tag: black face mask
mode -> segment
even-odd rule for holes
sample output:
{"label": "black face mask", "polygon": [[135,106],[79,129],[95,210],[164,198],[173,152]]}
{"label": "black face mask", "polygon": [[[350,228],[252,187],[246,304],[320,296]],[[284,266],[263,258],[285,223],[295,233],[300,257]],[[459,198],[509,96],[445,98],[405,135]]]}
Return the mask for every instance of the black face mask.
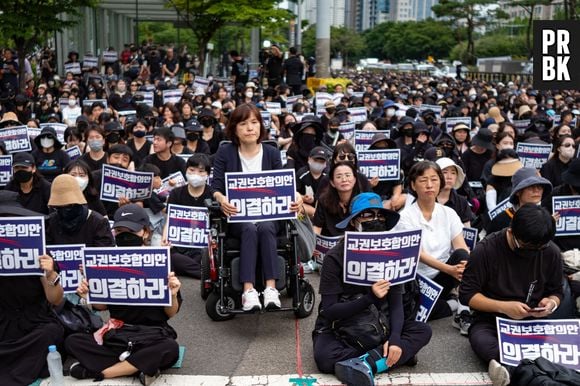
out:
{"label": "black face mask", "polygon": [[56,211],[59,221],[61,227],[67,232],[73,232],[79,230],[81,226],[85,223],[88,211],[84,205],[76,204],[58,208],[57,207]]}
{"label": "black face mask", "polygon": [[337,127],[329,127],[329,131],[333,133],[335,133],[340,129]]}
{"label": "black face mask", "polygon": [[308,153],[316,146],[316,135],[312,134],[303,134],[299,140],[298,144],[301,151]]}
{"label": "black face mask", "polygon": [[412,137],[414,132],[415,131],[411,128],[412,129],[403,129],[402,132],[404,136],[408,137]]}
{"label": "black face mask", "polygon": [[379,232],[386,231],[386,225],[385,221],[384,221],[376,219],[370,221],[360,223],[362,232]]}
{"label": "black face mask", "polygon": [[15,172],[13,176],[14,180],[18,183],[24,183],[29,181],[33,177],[33,173],[30,171],[23,170],[19,170]]}
{"label": "black face mask", "polygon": [[122,246],[129,246],[134,247],[141,246],[145,243],[142,241],[144,241],[142,237],[130,232],[122,232],[124,233],[117,234],[115,237],[116,245],[121,247]]}
{"label": "black face mask", "polygon": [[209,127],[213,125],[213,119],[201,118],[199,121],[200,124],[204,127]]}
{"label": "black face mask", "polygon": [[188,141],[192,141],[193,142],[198,140],[199,138],[199,137],[198,133],[192,132],[190,132],[186,134],[186,137]]}
{"label": "black face mask", "polygon": [[137,138],[141,138],[145,137],[146,133],[146,132],[142,130],[138,130],[133,132],[133,136]]}
{"label": "black face mask", "polygon": [[110,143],[118,143],[120,139],[120,135],[117,133],[110,133],[106,138],[107,142]]}
{"label": "black face mask", "polygon": [[335,108],[328,108],[327,110],[326,108],[326,112],[329,114],[334,114],[336,110]]}
{"label": "black face mask", "polygon": [[435,120],[433,117],[429,116],[425,118],[425,124],[427,124],[429,126],[434,125],[432,124],[436,121]]}

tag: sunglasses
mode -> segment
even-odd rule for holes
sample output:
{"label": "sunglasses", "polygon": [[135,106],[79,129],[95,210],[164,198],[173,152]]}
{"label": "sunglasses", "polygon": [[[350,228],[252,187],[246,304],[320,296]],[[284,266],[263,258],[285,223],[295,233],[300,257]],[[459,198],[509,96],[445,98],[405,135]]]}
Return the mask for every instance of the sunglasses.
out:
{"label": "sunglasses", "polygon": [[337,157],[338,160],[343,161],[348,159],[349,161],[353,161],[355,160],[355,156],[353,153],[349,153],[347,154],[339,154]]}
{"label": "sunglasses", "polygon": [[384,214],[380,212],[368,211],[366,211],[361,213],[358,217],[363,220],[368,221],[375,220],[384,221],[386,218]]}
{"label": "sunglasses", "polygon": [[560,146],[567,148],[571,147],[575,148],[577,147],[573,144],[567,143],[568,144],[564,144]]}

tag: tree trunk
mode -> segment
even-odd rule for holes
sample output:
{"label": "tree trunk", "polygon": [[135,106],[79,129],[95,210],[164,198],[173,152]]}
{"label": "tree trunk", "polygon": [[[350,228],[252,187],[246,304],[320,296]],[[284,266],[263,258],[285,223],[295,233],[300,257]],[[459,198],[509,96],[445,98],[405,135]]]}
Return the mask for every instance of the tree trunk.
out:
{"label": "tree trunk", "polygon": [[531,32],[533,20],[534,11],[534,7],[532,6],[529,13],[528,23],[526,31],[526,48],[528,52],[528,57],[530,58],[533,56],[531,40]]}
{"label": "tree trunk", "polygon": [[18,48],[17,46],[18,63],[19,67],[18,72],[18,79],[19,81],[18,86],[18,90],[14,90],[16,94],[22,93],[23,95],[25,92],[26,83],[25,70],[25,49],[23,46],[19,46]]}
{"label": "tree trunk", "polygon": [[468,30],[467,28],[468,42],[467,51],[469,56],[467,59],[468,64],[474,64],[475,62],[475,51],[473,37],[474,27],[474,23],[472,17],[468,18]]}

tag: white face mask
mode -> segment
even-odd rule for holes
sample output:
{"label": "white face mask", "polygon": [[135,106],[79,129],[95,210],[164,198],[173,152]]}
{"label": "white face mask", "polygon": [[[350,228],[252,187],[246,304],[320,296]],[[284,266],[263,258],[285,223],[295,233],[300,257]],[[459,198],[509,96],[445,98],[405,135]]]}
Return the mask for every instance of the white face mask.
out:
{"label": "white face mask", "polygon": [[309,161],[311,162],[308,162],[310,170],[313,172],[317,173],[321,173],[326,167],[326,165],[325,164],[313,161]]}
{"label": "white face mask", "polygon": [[245,94],[246,97],[248,98],[252,98],[254,94],[253,93],[252,91],[247,91]]}
{"label": "white face mask", "polygon": [[46,148],[50,148],[54,146],[54,139],[46,137],[47,138],[41,138],[40,141],[41,147]]}
{"label": "white face mask", "polygon": [[74,178],[78,181],[77,182],[82,192],[83,191],[84,191],[88,185],[89,181],[88,178],[78,176]]}
{"label": "white face mask", "polygon": [[386,116],[389,117],[389,118],[394,116],[395,114],[395,109],[393,108],[388,108],[386,111]]}
{"label": "white face mask", "polygon": [[196,174],[187,174],[186,177],[189,184],[194,188],[203,186],[206,184],[208,176],[203,176]]}
{"label": "white face mask", "polygon": [[560,149],[560,153],[563,159],[571,159],[574,157],[576,149],[573,147],[565,147],[561,146]]}
{"label": "white face mask", "polygon": [[74,99],[69,99],[68,104],[69,106],[74,107],[76,104],[76,100]]}

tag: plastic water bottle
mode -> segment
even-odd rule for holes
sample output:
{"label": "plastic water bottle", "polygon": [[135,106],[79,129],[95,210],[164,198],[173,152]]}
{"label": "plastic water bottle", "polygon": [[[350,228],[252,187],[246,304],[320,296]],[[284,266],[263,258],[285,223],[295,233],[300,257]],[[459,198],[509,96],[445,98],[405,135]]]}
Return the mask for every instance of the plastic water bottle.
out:
{"label": "plastic water bottle", "polygon": [[48,348],[49,352],[47,356],[47,362],[50,375],[50,386],[64,386],[64,379],[62,363],[61,355],[57,350],[55,345],[50,345]]}

